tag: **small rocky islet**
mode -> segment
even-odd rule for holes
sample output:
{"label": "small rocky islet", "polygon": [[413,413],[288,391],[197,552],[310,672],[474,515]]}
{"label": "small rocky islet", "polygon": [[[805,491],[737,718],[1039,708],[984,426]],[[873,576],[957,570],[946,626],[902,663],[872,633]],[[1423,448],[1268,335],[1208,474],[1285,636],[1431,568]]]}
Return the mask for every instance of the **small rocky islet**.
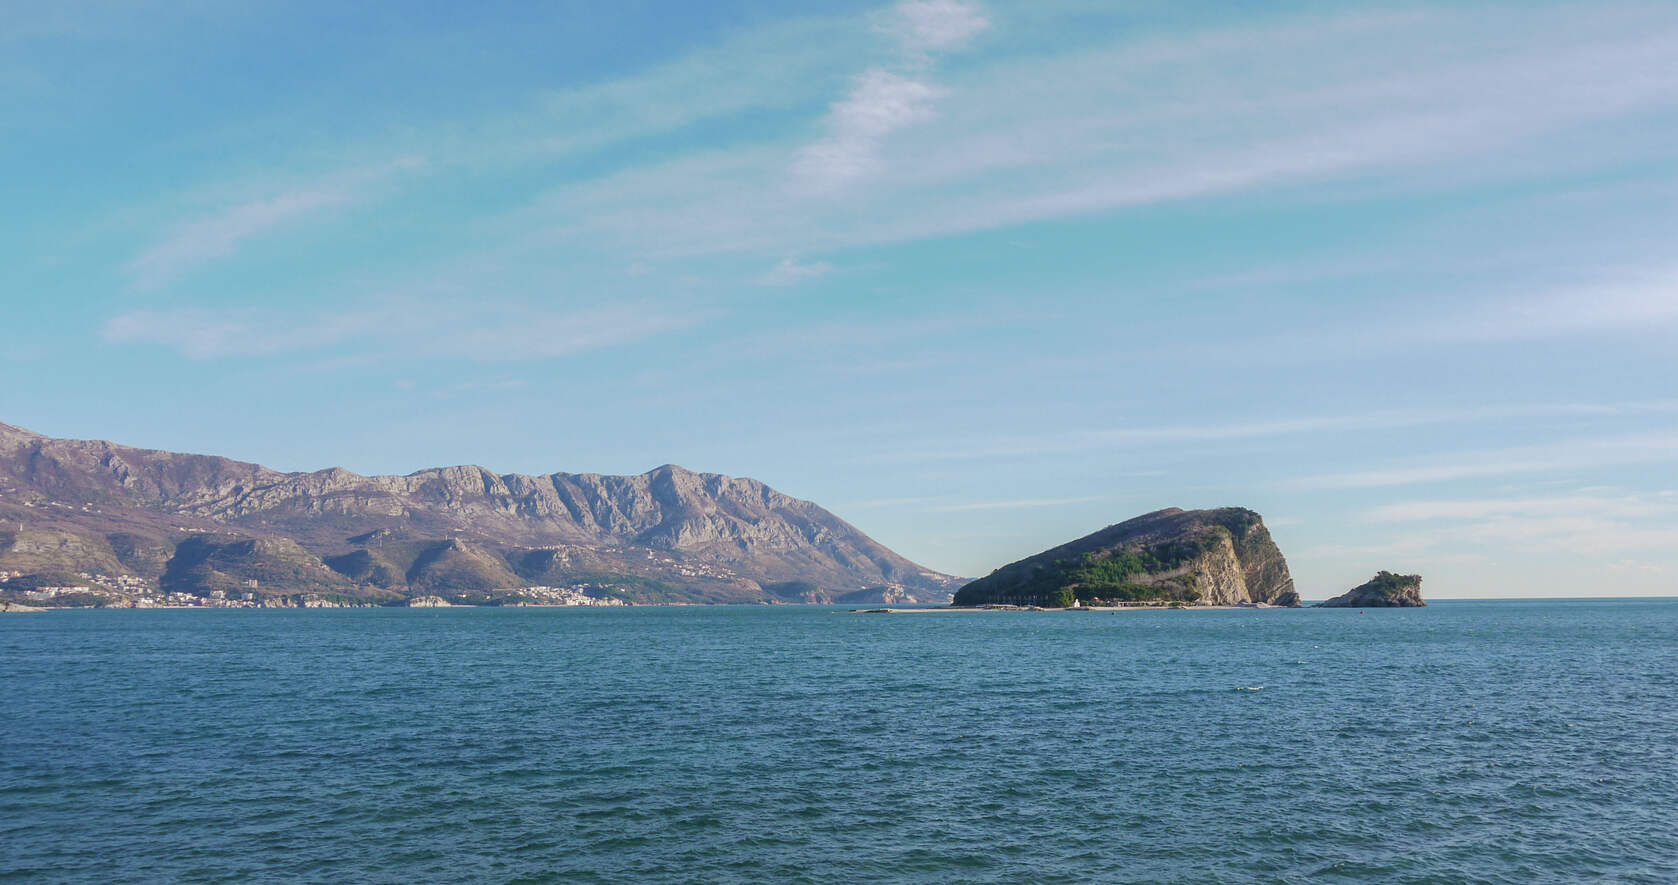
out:
{"label": "small rocky islet", "polygon": [[1345,608],[1426,607],[1420,593],[1421,575],[1404,575],[1382,570],[1369,581],[1340,595],[1318,604],[1313,607]]}

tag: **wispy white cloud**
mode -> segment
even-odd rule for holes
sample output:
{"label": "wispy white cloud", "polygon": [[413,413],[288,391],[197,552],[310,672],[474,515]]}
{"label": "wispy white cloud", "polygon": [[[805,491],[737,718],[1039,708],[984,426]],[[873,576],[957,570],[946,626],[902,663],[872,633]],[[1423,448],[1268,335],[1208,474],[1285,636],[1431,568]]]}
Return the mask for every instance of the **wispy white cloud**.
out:
{"label": "wispy white cloud", "polygon": [[166,238],[152,246],[129,263],[127,268],[141,288],[156,288],[209,261],[232,253],[239,243],[251,237],[327,208],[342,205],[351,199],[352,191],[342,188],[298,191],[234,207],[214,215],[187,222],[176,227]]}
{"label": "wispy white cloud", "polygon": [[163,238],[129,262],[126,269],[141,289],[153,289],[168,283],[210,261],[230,255],[246,240],[364,198],[370,185],[396,171],[416,169],[423,164],[417,159],[405,158],[383,166],[336,175],[313,185],[246,202],[177,225]]}
{"label": "wispy white cloud", "polygon": [[1416,500],[1379,506],[1366,512],[1365,520],[1380,523],[1433,524],[1403,537],[1403,543],[1417,550],[1477,547],[1533,553],[1563,553],[1570,556],[1599,555],[1646,550],[1667,551],[1678,545],[1678,502],[1655,495],[1637,494],[1605,495],[1591,488],[1579,494],[1538,497]]}
{"label": "wispy white cloud", "polygon": [[1076,497],[1007,499],[947,504],[925,508],[933,512],[954,512],[1049,508],[1107,500],[1105,496],[1081,496]]}
{"label": "wispy white cloud", "polygon": [[912,496],[906,497],[875,498],[852,502],[845,506],[846,509],[861,509],[902,508],[938,502],[944,499],[932,496]]}
{"label": "wispy white cloud", "polygon": [[960,500],[939,496],[915,496],[871,499],[854,502],[846,506],[850,509],[908,509],[921,512],[942,513],[974,512],[982,511],[1049,508],[1111,500],[1106,496],[1086,496],[1043,498],[1021,498],[978,500]]}
{"label": "wispy white cloud", "polygon": [[190,358],[203,359],[226,355],[231,352],[232,343],[254,335],[251,322],[222,313],[181,310],[167,312],[136,310],[113,317],[104,324],[102,334],[105,341],[115,343],[146,341],[162,344]]}
{"label": "wispy white cloud", "polygon": [[773,267],[758,277],[757,282],[762,285],[773,286],[786,286],[827,275],[836,269],[831,263],[823,261],[803,262],[791,256],[784,258]]}
{"label": "wispy white cloud", "polygon": [[814,191],[829,193],[878,169],[883,141],[891,134],[929,116],[931,103],[946,92],[933,84],[880,69],[871,69],[861,75],[848,95],[833,105],[828,115],[827,136],[802,150],[794,166],[794,172],[802,186]]}
{"label": "wispy white cloud", "polygon": [[1415,500],[1381,505],[1368,511],[1364,518],[1374,522],[1410,522],[1440,520],[1462,520],[1509,516],[1548,517],[1590,515],[1599,517],[1636,518],[1663,515],[1678,515],[1678,502],[1654,500],[1638,495],[1605,496],[1601,495],[1568,495],[1540,497]]}
{"label": "wispy white cloud", "polygon": [[1492,341],[1521,340],[1608,331],[1667,323],[1678,318],[1678,268],[1671,268],[1633,280],[1504,299],[1468,309],[1457,315],[1410,330],[1417,339],[1436,341]]}
{"label": "wispy white cloud", "polygon": [[[827,135],[813,145],[788,148],[771,141],[628,171],[556,192],[548,204],[567,215],[567,236],[600,237],[669,254],[772,250],[785,252],[910,240],[1231,192],[1440,171],[1496,179],[1509,165],[1505,157],[1543,155],[1550,166],[1576,164],[1598,121],[1669,109],[1678,103],[1678,73],[1662,61],[1678,53],[1678,19],[1643,8],[1615,6],[1586,13],[1550,9],[1495,17],[1448,10],[1318,17],[1265,27],[1137,41],[1118,40],[1054,57],[1022,56],[972,65],[934,81],[917,72],[879,64],[830,110]],[[1566,152],[1547,151],[1545,136],[1562,131],[1577,136]],[[797,182],[831,187],[789,187],[769,170],[791,166]],[[842,191],[844,201],[816,200]]]}
{"label": "wispy white cloud", "polygon": [[1467,562],[1479,562],[1488,559],[1484,554],[1445,554],[1438,549],[1449,537],[1443,532],[1411,533],[1370,543],[1328,543],[1315,545],[1290,554],[1297,561],[1348,560],[1367,561],[1373,559],[1390,562],[1416,561],[1424,557],[1431,563],[1450,561]]}
{"label": "wispy white cloud", "polygon": [[1582,516],[1578,517],[1506,517],[1452,528],[1450,535],[1454,541],[1492,548],[1512,549],[1530,553],[1566,551],[1572,554],[1591,556],[1641,550],[1667,551],[1678,545],[1678,526],[1629,524],[1622,521]]}
{"label": "wispy white cloud", "polygon": [[133,310],[111,318],[102,329],[104,339],[114,343],[144,343],[164,346],[192,359],[203,360],[325,350],[345,344],[439,357],[492,362],[553,358],[620,345],[701,323],[711,315],[705,310],[675,310],[637,304],[557,310],[512,306],[480,308],[391,300],[302,315],[251,308],[211,309]]}
{"label": "wispy white cloud", "polygon": [[1659,563],[1627,558],[1607,563],[1604,567],[1613,572],[1645,576],[1670,574],[1673,570],[1671,565],[1664,563]]}
{"label": "wispy white cloud", "polygon": [[[1678,323],[1678,266],[1618,270],[1625,278],[1588,284],[1539,287],[1529,291],[1483,297],[1461,304],[1441,292],[1417,292],[1397,310],[1385,306],[1375,313],[1303,334],[1292,332],[1255,339],[1249,346],[1273,359],[1334,360],[1362,354],[1388,353],[1434,347],[1533,341],[1666,329]],[[1416,311],[1417,303],[1442,305],[1436,308]]]}
{"label": "wispy white cloud", "polygon": [[787,113],[810,106],[814,92],[845,82],[856,70],[856,57],[869,53],[874,37],[863,25],[848,18],[805,17],[791,19],[728,35],[716,43],[628,76],[568,86],[542,95],[530,106],[477,121],[460,131],[451,126],[442,153],[448,161],[476,167],[533,161],[546,162],[587,154],[606,154],[614,147],[678,133],[690,127],[745,114]]}
{"label": "wispy white cloud", "polygon": [[976,4],[947,0],[905,0],[894,6],[878,28],[900,43],[907,55],[894,69],[874,66],[856,77],[848,94],[831,105],[825,120],[826,136],[800,150],[792,168],[798,190],[827,195],[880,169],[884,141],[894,133],[932,117],[932,105],[949,91],[924,77],[933,52],[955,48],[990,26]]}
{"label": "wispy white cloud", "polygon": [[[432,392],[436,398],[448,398],[464,394],[487,394],[502,393],[527,389],[530,385],[529,379],[520,378],[507,378],[503,379],[474,381],[463,381],[445,386]],[[412,388],[412,382],[409,382],[408,390]]]}
{"label": "wispy white cloud", "polygon": [[474,325],[469,318],[460,317],[462,329],[441,330],[447,338],[440,352],[480,360],[518,360],[557,357],[624,344],[674,330],[693,327],[713,315],[709,310],[694,308],[683,309],[640,304],[602,306],[555,312],[530,309],[497,311]]}
{"label": "wispy white cloud", "polygon": [[952,49],[963,44],[990,27],[990,22],[978,4],[951,0],[904,0],[891,9],[878,28],[901,42],[905,49],[912,52]]}
{"label": "wispy white cloud", "polygon": [[319,317],[303,325],[270,312],[244,309],[219,310],[184,308],[169,310],[140,309],[126,312],[108,320],[101,331],[105,340],[114,343],[144,342],[162,345],[192,359],[206,360],[232,356],[258,356],[287,351],[312,349],[339,341],[364,324],[364,317],[341,314],[330,317]]}
{"label": "wispy white cloud", "polygon": [[1453,557],[1461,559],[1485,559],[1490,551],[1507,554],[1540,555],[1579,560],[1644,551],[1665,554],[1678,544],[1678,527],[1670,512],[1657,519],[1634,519],[1591,511],[1587,501],[1576,514],[1512,510],[1473,518],[1440,517],[1434,526],[1417,529],[1374,544],[1325,544],[1301,552],[1301,557],[1322,559],[1388,556],[1439,563]]}
{"label": "wispy white cloud", "polygon": [[1678,432],[1661,432],[1567,441],[1539,445],[1467,452],[1365,470],[1306,477],[1296,481],[1299,487],[1349,489],[1428,484],[1478,478],[1595,469],[1618,466],[1678,462]]}
{"label": "wispy white cloud", "polygon": [[[1670,109],[1678,99],[1678,75],[1663,61],[1678,53],[1678,18],[1651,7],[1617,3],[1581,10],[1504,10],[1496,16],[1452,9],[1320,16],[1143,39],[1093,28],[1072,50],[1049,55],[1009,44],[1007,28],[1068,14],[1054,3],[1015,11],[996,27],[995,54],[969,58],[959,71],[936,72],[930,61],[994,27],[981,6],[952,0],[910,0],[868,17],[796,19],[736,34],[682,58],[621,78],[555,90],[513,111],[460,120],[353,150],[364,157],[424,149],[438,167],[501,168],[588,155],[595,168],[509,214],[486,213],[473,221],[553,240],[610,246],[625,258],[728,252],[811,255],[834,247],[903,241],[1251,189],[1455,168],[1495,177],[1512,152],[1541,153],[1545,162],[1566,163],[1591,154],[1591,122]],[[365,198],[356,183],[329,181],[271,192],[183,223],[127,264],[138,287],[156,287],[235,251],[254,238]],[[613,151],[614,147],[678,138],[693,125],[748,115],[761,124],[729,130],[713,153]],[[1542,151],[1542,137],[1560,131],[1580,135],[1568,151]]]}
{"label": "wispy white cloud", "polygon": [[1441,424],[1469,424],[1543,417],[1599,417],[1678,413],[1678,401],[1642,401],[1619,403],[1547,403],[1402,410],[1380,410],[1360,413],[1294,417],[1238,422],[1125,427],[997,438],[972,444],[910,449],[880,454],[878,461],[939,461],[1029,457],[1154,446],[1226,442],[1307,435],[1364,433]]}

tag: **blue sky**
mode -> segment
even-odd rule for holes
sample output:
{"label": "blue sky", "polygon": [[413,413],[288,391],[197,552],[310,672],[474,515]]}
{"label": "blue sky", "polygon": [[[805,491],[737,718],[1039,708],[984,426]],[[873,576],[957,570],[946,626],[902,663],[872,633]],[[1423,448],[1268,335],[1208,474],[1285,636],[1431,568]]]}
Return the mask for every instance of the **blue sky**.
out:
{"label": "blue sky", "polygon": [[994,2],[513,4],[0,3],[0,302],[6,316],[0,420],[52,434],[227,455],[292,470],[341,465],[366,474],[472,462],[503,472],[640,472],[663,463],[757,478],[826,506],[914,560],[967,576],[1159,506],[1250,506],[1266,515],[1308,599],[1330,596],[1382,569],[1423,572],[1432,597],[1674,594],[1678,580],[1678,6],[1625,3]]}

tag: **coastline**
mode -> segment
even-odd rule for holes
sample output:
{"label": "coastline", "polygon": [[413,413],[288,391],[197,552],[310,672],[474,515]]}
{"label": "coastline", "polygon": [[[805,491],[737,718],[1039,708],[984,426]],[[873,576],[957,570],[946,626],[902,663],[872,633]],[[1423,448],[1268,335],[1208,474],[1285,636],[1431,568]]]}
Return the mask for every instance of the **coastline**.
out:
{"label": "coastline", "polygon": [[897,614],[935,613],[1063,612],[1207,611],[1212,610],[1224,611],[1282,609],[1292,607],[1259,604],[1255,605],[1186,605],[1180,606],[1150,605],[1056,607],[1018,606],[934,606],[907,608],[888,607],[850,609],[845,613],[874,613]]}
{"label": "coastline", "polygon": [[[587,605],[556,603],[527,603],[507,605],[490,605],[455,603],[444,605],[393,605],[336,603],[293,605],[137,605],[115,606],[34,606],[0,601],[0,613],[34,613],[55,611],[172,610],[204,611],[213,610],[386,609],[419,610],[437,608],[472,609],[533,608],[608,608],[707,607],[696,603],[653,603],[617,605]],[[931,605],[903,607],[851,608],[839,613],[873,613],[896,614],[951,613],[1196,611],[1227,611],[1285,609],[1289,606],[1255,605],[1192,605],[1182,606],[1146,605],[1066,607],[1004,606],[965,606]]]}

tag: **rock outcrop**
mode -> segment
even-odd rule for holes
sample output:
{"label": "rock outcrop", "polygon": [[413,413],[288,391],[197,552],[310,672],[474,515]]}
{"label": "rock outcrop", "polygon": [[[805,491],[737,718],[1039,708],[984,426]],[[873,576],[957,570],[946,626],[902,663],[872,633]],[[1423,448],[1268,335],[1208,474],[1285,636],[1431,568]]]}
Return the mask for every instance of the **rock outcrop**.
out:
{"label": "rock outcrop", "polygon": [[1382,570],[1369,581],[1341,595],[1320,603],[1316,607],[1419,607],[1427,605],[1420,593],[1421,575],[1401,575]]}
{"label": "rock outcrop", "polygon": [[1300,605],[1286,562],[1257,513],[1240,508],[1187,511],[1171,507],[1123,522],[1009,565],[961,588],[953,598],[957,606],[1002,603],[1033,605],[1067,605],[1075,599],[1087,603],[1168,602],[1209,605],[1256,603],[1283,606]]}
{"label": "rock outcrop", "polygon": [[527,585],[587,585],[635,602],[823,601],[862,590],[923,601],[945,601],[957,580],[906,560],[823,508],[752,480],[663,466],[636,476],[555,473],[541,476],[498,474],[477,466],[434,468],[403,476],[362,476],[340,468],[291,474],[225,458],[132,448],[108,442],[56,439],[0,423],[0,570],[28,573],[52,569],[144,578],[181,592],[309,592],[372,599],[429,593],[474,594]]}
{"label": "rock outcrop", "polygon": [[47,609],[10,602],[0,601],[0,613],[34,613],[47,611]]}

